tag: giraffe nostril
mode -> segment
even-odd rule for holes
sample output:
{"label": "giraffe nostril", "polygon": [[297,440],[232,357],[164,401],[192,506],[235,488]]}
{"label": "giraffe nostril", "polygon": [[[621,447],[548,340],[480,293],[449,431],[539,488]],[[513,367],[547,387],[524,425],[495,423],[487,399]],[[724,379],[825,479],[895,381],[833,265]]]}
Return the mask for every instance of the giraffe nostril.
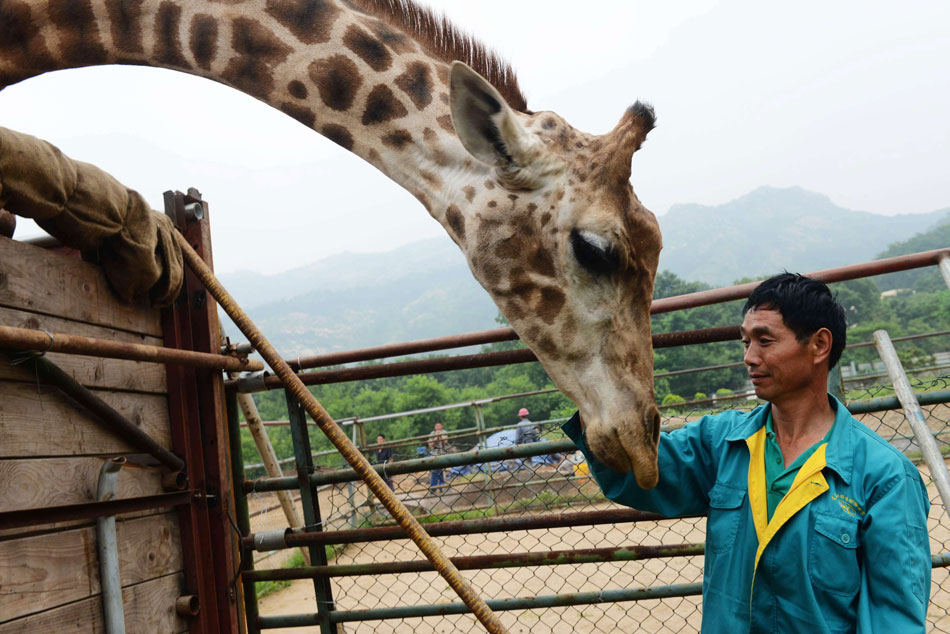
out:
{"label": "giraffe nostril", "polygon": [[655,405],[651,405],[646,411],[644,417],[645,428],[647,437],[651,439],[652,445],[657,447],[658,443],[661,425],[661,418],[658,409]]}

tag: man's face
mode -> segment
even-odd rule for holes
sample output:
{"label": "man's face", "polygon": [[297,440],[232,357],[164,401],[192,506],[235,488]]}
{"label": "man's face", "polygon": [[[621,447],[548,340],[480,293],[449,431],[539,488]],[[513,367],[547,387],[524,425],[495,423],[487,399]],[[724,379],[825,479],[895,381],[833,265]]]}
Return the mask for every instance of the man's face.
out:
{"label": "man's face", "polygon": [[794,332],[786,326],[779,311],[759,308],[748,311],[740,328],[742,340],[745,347],[744,361],[758,398],[772,402],[804,390],[813,380],[817,366],[808,345],[811,338],[803,343],[799,342]]}
{"label": "man's face", "polygon": [[381,436],[377,436],[377,441],[376,439],[377,444],[382,444],[385,442],[385,438],[384,437],[380,435]]}
{"label": "man's face", "polygon": [[440,432],[443,430],[443,426],[442,423],[436,423],[434,426],[434,430],[438,432]]}

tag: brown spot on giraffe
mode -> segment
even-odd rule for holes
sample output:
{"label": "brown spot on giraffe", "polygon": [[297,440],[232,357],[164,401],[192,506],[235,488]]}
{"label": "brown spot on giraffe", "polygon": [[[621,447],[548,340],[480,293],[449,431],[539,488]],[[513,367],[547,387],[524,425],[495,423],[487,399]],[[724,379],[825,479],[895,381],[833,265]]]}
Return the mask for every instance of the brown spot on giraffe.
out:
{"label": "brown spot on giraffe", "polygon": [[90,0],[61,0],[48,3],[49,20],[58,27],[62,54],[69,57],[78,67],[105,63],[107,54],[100,40],[101,35]]}
{"label": "brown spot on giraffe", "polygon": [[455,134],[455,130],[451,120],[451,115],[443,115],[436,119],[438,123],[445,131]]}
{"label": "brown spot on giraffe", "polygon": [[527,207],[527,211],[529,214],[533,214],[537,210],[538,206],[534,203],[529,203]]}
{"label": "brown spot on giraffe", "polygon": [[308,97],[309,92],[305,84],[299,80],[293,80],[288,83],[288,91],[294,98],[302,100]]}
{"label": "brown spot on giraffe", "polygon": [[333,2],[326,0],[268,0],[265,11],[282,24],[296,37],[305,44],[323,43],[329,41],[333,24],[341,10]]}
{"label": "brown spot on giraffe", "polygon": [[179,30],[182,11],[182,7],[173,2],[166,1],[159,6],[154,25],[155,51],[154,55],[158,61],[165,65],[178,68],[187,68],[188,65],[181,51],[179,37]]}
{"label": "brown spot on giraffe", "polygon": [[456,242],[460,243],[464,241],[465,237],[465,219],[458,207],[454,205],[450,205],[447,209],[446,214],[446,219],[453,233],[456,238]]}
{"label": "brown spot on giraffe", "polygon": [[542,227],[546,226],[551,219],[553,215],[549,212],[544,212],[541,216],[540,218],[540,222]]}
{"label": "brown spot on giraffe", "polygon": [[9,2],[0,5],[0,55],[12,62],[12,66],[5,70],[0,71],[0,87],[7,86],[37,74],[57,68],[56,64],[39,29],[37,21],[33,18],[30,7],[23,2]]}
{"label": "brown spot on giraffe", "polygon": [[384,84],[378,84],[372,89],[367,98],[361,121],[365,125],[372,125],[386,122],[406,116],[409,112],[406,108],[396,97],[392,90]]}
{"label": "brown spot on giraffe", "polygon": [[497,201],[493,200],[492,200],[487,203],[487,207],[492,208],[498,207],[497,206]]}
{"label": "brown spot on giraffe", "polygon": [[433,144],[439,138],[435,131],[428,127],[423,130],[423,137],[426,142]]}
{"label": "brown spot on giraffe", "polygon": [[542,123],[542,127],[549,130],[556,127],[556,121],[551,117],[546,117]]}
{"label": "brown spot on giraffe", "polygon": [[280,110],[292,117],[309,128],[314,128],[316,120],[316,115],[313,110],[305,106],[290,102],[284,102],[280,104]]}
{"label": "brown spot on giraffe", "polygon": [[320,129],[320,133],[330,140],[336,143],[347,150],[352,150],[354,142],[352,135],[345,127],[335,124],[327,124]]}
{"label": "brown spot on giraffe", "polygon": [[393,28],[384,22],[377,19],[370,19],[362,21],[379,39],[397,55],[409,53],[416,50],[416,45],[414,41],[401,32]]}
{"label": "brown spot on giraffe", "polygon": [[395,79],[395,83],[403,92],[407,94],[418,110],[422,110],[432,102],[432,81],[429,66],[421,62],[411,62],[403,73]]}
{"label": "brown spot on giraffe", "polygon": [[538,247],[532,251],[528,261],[528,265],[532,271],[547,277],[555,277],[556,271],[554,260],[548,251],[542,247]]}
{"label": "brown spot on giraffe", "polygon": [[470,186],[465,186],[462,190],[468,202],[472,202],[475,196],[476,191],[474,187]]}
{"label": "brown spot on giraffe", "polygon": [[398,129],[382,137],[382,142],[389,147],[400,150],[407,144],[412,142],[412,137],[409,131],[404,129]]}
{"label": "brown spot on giraffe", "polygon": [[371,163],[378,164],[382,164],[382,157],[379,152],[376,148],[371,148],[368,154],[368,157]]}
{"label": "brown spot on giraffe", "polygon": [[325,105],[334,110],[345,111],[351,107],[357,91],[362,83],[362,78],[355,63],[344,55],[338,54],[325,59],[321,59],[314,62],[308,68],[309,76],[316,86],[321,98]]}
{"label": "brown spot on giraffe", "polygon": [[232,46],[237,56],[232,58],[222,75],[227,81],[248,94],[260,97],[268,95],[273,89],[273,67],[283,62],[293,50],[284,43],[272,32],[258,22],[248,18],[241,17],[232,20]]}
{"label": "brown spot on giraffe", "polygon": [[495,183],[490,180],[486,180],[483,184],[485,188],[491,190],[495,188]]}
{"label": "brown spot on giraffe", "polygon": [[198,14],[192,19],[189,36],[189,47],[198,67],[208,71],[216,54],[218,37],[218,25],[215,17],[207,14]]}
{"label": "brown spot on giraffe", "polygon": [[419,173],[421,178],[435,188],[441,188],[443,184],[442,179],[434,173],[428,170],[424,170]]}
{"label": "brown spot on giraffe", "polygon": [[106,0],[105,5],[111,26],[112,39],[116,48],[124,54],[137,55],[144,52],[143,39],[143,32],[141,23],[142,7],[141,3],[131,3],[124,0]]}
{"label": "brown spot on giraffe", "polygon": [[440,82],[445,86],[449,86],[449,69],[447,65],[443,64],[436,64],[435,67],[437,76]]}
{"label": "brown spot on giraffe", "polygon": [[386,71],[392,64],[392,56],[382,42],[367,33],[352,23],[347,29],[342,43],[374,70],[378,72]]}

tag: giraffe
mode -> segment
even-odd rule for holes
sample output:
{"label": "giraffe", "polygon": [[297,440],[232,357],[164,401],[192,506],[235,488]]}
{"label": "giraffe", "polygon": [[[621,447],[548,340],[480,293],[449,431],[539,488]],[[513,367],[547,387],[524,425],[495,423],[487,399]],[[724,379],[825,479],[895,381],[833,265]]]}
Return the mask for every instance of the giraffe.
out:
{"label": "giraffe", "polygon": [[578,131],[554,112],[529,110],[511,68],[482,45],[444,19],[406,0],[0,0],[0,88],[49,71],[105,64],[132,64],[173,69],[221,82],[269,104],[364,159],[415,196],[464,253],[472,272],[528,347],[534,351],[552,380],[579,408],[591,450],[612,469],[633,474],[643,488],[656,486],[659,415],[654,399],[649,307],[662,239],[655,216],[641,204],[630,184],[632,157],[654,125],[653,109],[639,102],[629,107],[611,132],[597,136]]}

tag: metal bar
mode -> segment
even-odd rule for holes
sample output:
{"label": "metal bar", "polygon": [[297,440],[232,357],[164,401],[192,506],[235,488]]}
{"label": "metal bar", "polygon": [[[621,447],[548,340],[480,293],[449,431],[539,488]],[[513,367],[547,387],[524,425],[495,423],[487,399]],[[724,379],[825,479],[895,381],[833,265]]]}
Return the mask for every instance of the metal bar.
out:
{"label": "metal bar", "polygon": [[173,471],[185,471],[185,462],[180,458],[161,445],[139,427],[130,421],[51,361],[43,356],[33,355],[25,362],[32,365],[40,381],[53,385],[70,398],[93,414],[96,419],[113,433],[137,449],[145,452]]}
{"label": "metal bar", "polygon": [[[299,377],[303,385],[317,385],[436,372],[536,362],[537,356],[529,349],[517,350],[447,357],[368,366],[345,368],[300,374]],[[654,334],[653,345],[655,349],[693,344],[735,340],[739,339],[739,326],[726,326],[688,331]],[[239,379],[226,382],[227,387],[244,392],[257,392],[282,386],[279,377],[269,376],[252,384]]]}
{"label": "metal bar", "polygon": [[[555,513],[527,516],[505,516],[434,523],[427,525],[431,536],[438,537],[530,530],[652,521],[669,519],[657,514],[624,508],[566,514]],[[310,533],[292,530],[262,532],[243,538],[246,545],[260,551],[317,543],[324,544],[343,544],[388,541],[407,538],[405,533],[399,525],[373,528],[317,533]],[[701,517],[693,515],[688,517]]]}
{"label": "metal bar", "polygon": [[466,582],[401,501],[397,499],[378,473],[374,471],[368,461],[351,443],[339,427],[293,372],[226,290],[220,284],[211,271],[183,236],[176,232],[175,237],[182,250],[184,260],[268,364],[292,392],[342,455],[361,476],[386,508],[400,524],[426,556],[436,567],[447,582],[470,608],[486,629],[493,634],[508,632],[467,581]]}
{"label": "metal bar", "polygon": [[[576,447],[571,440],[550,441],[484,449],[477,449],[472,451],[408,460],[386,465],[386,475],[398,475],[413,472],[500,461],[554,453],[574,452]],[[245,493],[284,490],[296,488],[297,480],[294,476],[280,478],[261,478],[245,482]],[[331,484],[354,481],[361,479],[352,469],[339,469],[311,475],[311,482],[316,485]],[[382,474],[383,465],[370,465],[374,472]]]}
{"label": "metal bar", "polygon": [[9,511],[0,513],[0,530],[32,526],[65,521],[92,519],[108,515],[116,515],[138,511],[185,505],[189,504],[195,491],[188,490],[176,492],[98,502]]}
{"label": "metal bar", "polygon": [[250,371],[263,370],[263,364],[259,361],[244,358],[175,349],[165,347],[114,341],[62,333],[50,333],[43,330],[19,328],[0,325],[0,348],[41,351],[158,363],[171,363],[209,369],[217,369],[233,371]]}
{"label": "metal bar", "polygon": [[[115,515],[99,516],[96,521],[97,549],[99,560],[100,582],[102,594],[102,605],[106,634],[125,634],[126,630],[125,626],[116,532]],[[126,459],[119,457],[105,462],[102,466],[97,484],[97,502],[103,502],[114,499],[118,474]]]}
{"label": "metal bar", "polygon": [[295,360],[287,360],[290,367],[296,371],[309,368],[322,367],[383,358],[408,355],[506,341],[518,340],[519,338],[511,328],[500,328],[491,330],[398,343],[306,357],[299,357]]}
{"label": "metal bar", "polygon": [[[630,561],[634,561],[667,557],[699,556],[704,554],[704,544],[692,544],[649,546],[635,545],[624,547],[599,548],[459,557],[452,557],[453,563],[461,570],[477,570],[535,566],[542,566]],[[428,572],[434,570],[427,560],[344,565],[336,565],[290,569],[275,569],[255,571],[250,576],[254,581],[307,579],[318,574],[335,577]]]}
{"label": "metal bar", "polygon": [[950,253],[945,253],[938,258],[938,267],[946,284],[950,289]]}
{"label": "metal bar", "polygon": [[[901,408],[901,403],[897,396],[890,396],[886,397],[881,397],[848,403],[847,408],[853,414],[860,414],[899,409]],[[950,390],[939,390],[930,392],[917,393],[916,397],[920,405],[934,405],[950,402]]]}
{"label": "metal bar", "polygon": [[885,330],[878,330],[872,333],[881,358],[884,362],[897,396],[903,406],[906,417],[916,437],[917,443],[928,466],[947,513],[950,514],[950,477],[942,454],[931,431],[895,350]]}
{"label": "metal bar", "polygon": [[[244,471],[243,457],[241,445],[237,393],[229,390],[225,395],[231,462],[231,473],[235,495],[235,518],[241,537],[251,534],[249,509],[247,498],[243,493]],[[254,570],[253,552],[246,548],[239,542],[240,565],[243,596],[243,602],[237,603],[244,609],[243,618],[238,619],[242,632],[246,629],[249,634],[259,634],[257,623],[259,613],[254,582],[246,574]]]}
{"label": "metal bar", "polygon": [[[300,492],[305,524],[308,530],[322,532],[322,522],[316,486],[311,483],[309,477],[313,472],[310,441],[306,423],[306,414],[292,393],[288,389],[285,393],[295,458],[298,484]],[[337,628],[329,619],[329,614],[335,609],[330,579],[324,575],[316,575],[312,577],[314,587],[317,612],[320,616],[319,622],[321,634],[337,634]],[[308,550],[309,560],[317,566],[328,566],[325,548],[319,545],[311,545]]]}
{"label": "metal bar", "polygon": [[[694,583],[646,588],[621,589],[567,594],[489,600],[488,604],[494,611],[503,611],[587,605],[701,595],[702,583]],[[434,605],[404,606],[371,610],[335,612],[332,619],[337,622],[346,622],[414,618],[463,614],[470,612],[463,603],[448,603]],[[308,614],[260,617],[261,627],[266,629],[315,625],[317,615]]]}

